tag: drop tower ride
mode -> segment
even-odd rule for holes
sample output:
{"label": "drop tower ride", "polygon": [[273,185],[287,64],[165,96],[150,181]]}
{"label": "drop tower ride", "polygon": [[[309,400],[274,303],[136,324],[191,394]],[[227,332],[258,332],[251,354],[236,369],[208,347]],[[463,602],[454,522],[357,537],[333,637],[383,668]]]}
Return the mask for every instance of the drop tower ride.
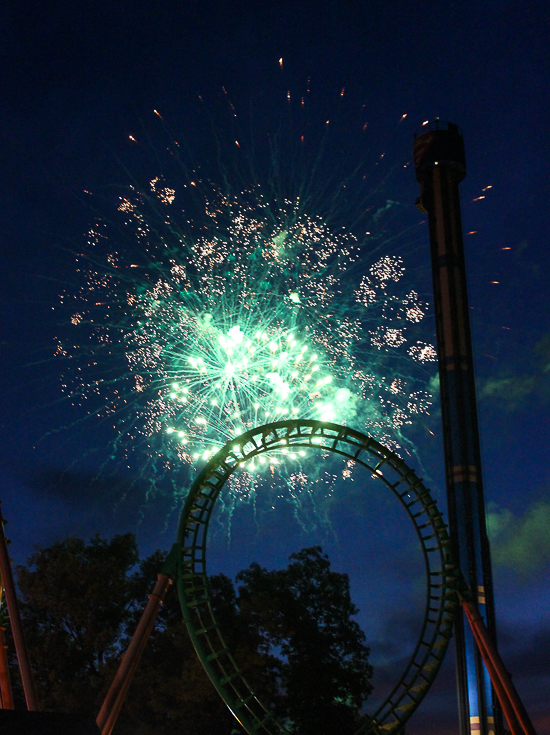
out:
{"label": "drop tower ride", "polygon": [[[492,638],[496,639],[492,577],[481,472],[481,462],[468,301],[459,193],[459,184],[466,176],[465,153],[462,135],[457,125],[436,120],[423,126],[414,135],[414,162],[421,193],[416,203],[419,209],[428,214],[436,324],[448,510],[450,535],[454,553]],[[461,735],[502,735],[502,726],[489,676],[475,644],[471,629],[465,622],[463,614],[459,612],[455,625],[459,711]]]}

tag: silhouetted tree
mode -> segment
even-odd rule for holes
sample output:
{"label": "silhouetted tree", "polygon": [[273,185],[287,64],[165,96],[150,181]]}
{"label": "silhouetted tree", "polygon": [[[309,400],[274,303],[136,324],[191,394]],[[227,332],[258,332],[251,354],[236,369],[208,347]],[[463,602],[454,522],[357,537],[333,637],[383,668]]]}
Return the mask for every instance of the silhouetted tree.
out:
{"label": "silhouetted tree", "polygon": [[[371,690],[371,669],[363,634],[353,617],[357,611],[350,598],[348,576],[331,571],[329,560],[317,546],[292,555],[287,569],[268,571],[255,563],[238,575],[238,595],[231,580],[223,575],[210,576],[212,603],[227,642],[244,673],[291,731],[302,735],[351,732],[358,723],[360,707]],[[140,563],[134,535],[126,534],[107,541],[96,536],[87,544],[74,536],[37,551],[18,570],[24,624],[39,694],[45,710],[97,714],[162,564],[166,555],[158,551]],[[203,671],[187,634],[176,594],[168,594],[115,728],[118,735],[168,735],[184,732],[188,735],[226,735],[242,731]]]}
{"label": "silhouetted tree", "polygon": [[[72,537],[36,551],[28,560],[28,566],[18,566],[18,579],[22,601],[21,610],[40,700],[45,710],[97,715],[117,669],[121,654],[128,645],[166,555],[158,551],[140,563],[134,534],[126,534],[107,541],[96,536],[87,545],[83,540]],[[195,653],[183,622],[177,594],[168,594],[116,725],[117,735],[170,735],[184,731],[190,735],[229,735],[235,728],[236,722],[206,676]],[[211,579],[219,605],[235,610],[232,580],[220,576]]]}
{"label": "silhouetted tree", "polygon": [[[326,733],[351,733],[358,726],[360,708],[372,690],[371,684],[372,668],[368,662],[369,651],[364,634],[353,617],[359,611],[351,601],[348,575],[332,571],[329,560],[320,547],[312,547],[291,555],[287,569],[268,571],[255,563],[236,577],[240,583],[238,602],[241,614],[261,639],[259,647],[280,685],[279,695],[274,699],[275,711],[291,730],[303,735],[322,735]],[[274,656],[272,652],[280,652],[281,656]]]}
{"label": "silhouetted tree", "polygon": [[22,613],[27,641],[30,648],[38,693],[45,708],[68,712],[88,712],[96,710],[104,689],[106,674],[112,670],[110,663],[119,655],[133,607],[137,604],[134,592],[135,580],[130,572],[139,560],[134,534],[115,536],[110,542],[95,536],[88,545],[81,539],[71,537],[35,552],[28,560],[28,566],[18,566],[18,582],[23,602]]}

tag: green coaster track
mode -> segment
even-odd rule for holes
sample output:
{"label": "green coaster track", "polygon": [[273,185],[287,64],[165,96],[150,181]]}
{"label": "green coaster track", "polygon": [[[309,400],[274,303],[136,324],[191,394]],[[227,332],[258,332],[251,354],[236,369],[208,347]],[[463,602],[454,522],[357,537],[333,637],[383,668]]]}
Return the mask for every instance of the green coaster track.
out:
{"label": "green coaster track", "polygon": [[364,467],[395,496],[415,528],[425,562],[427,584],[425,613],[417,643],[406,668],[388,696],[373,714],[366,715],[357,733],[397,733],[414,712],[428,691],[443,660],[452,631],[456,602],[457,569],[451,557],[450,543],[443,517],[434,500],[422,482],[400,457],[363,433],[341,425],[309,420],[288,420],[257,427],[232,440],[210,460],[192,485],[181,515],[178,536],[178,591],[185,622],[197,653],[210,679],[236,718],[249,734],[264,733],[284,735],[287,731],[261,702],[243,675],[224,639],[212,608],[206,568],[206,549],[208,526],[216,500],[230,476],[245,462],[266,452],[288,452],[289,447],[316,449],[341,455]]}

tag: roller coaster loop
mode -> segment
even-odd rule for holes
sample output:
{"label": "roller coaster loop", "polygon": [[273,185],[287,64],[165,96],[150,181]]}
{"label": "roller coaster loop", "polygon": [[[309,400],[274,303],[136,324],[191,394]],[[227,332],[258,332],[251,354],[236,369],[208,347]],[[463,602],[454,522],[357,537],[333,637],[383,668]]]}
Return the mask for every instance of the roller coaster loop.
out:
{"label": "roller coaster loop", "polygon": [[230,476],[246,462],[264,453],[275,453],[280,457],[292,447],[338,454],[362,466],[393,493],[414,526],[424,556],[427,583],[425,612],[418,641],[402,675],[384,701],[372,715],[365,715],[357,734],[397,733],[418,707],[435,678],[444,657],[451,634],[457,602],[457,568],[451,557],[450,543],[443,517],[434,500],[422,482],[400,457],[363,433],[341,425],[309,420],[285,420],[257,427],[232,440],[209,461],[193,484],[181,515],[178,536],[178,590],[185,622],[197,653],[213,684],[236,718],[249,734],[284,735],[287,731],[261,702],[245,678],[224,639],[212,607],[206,568],[206,545],[209,522],[217,498]]}

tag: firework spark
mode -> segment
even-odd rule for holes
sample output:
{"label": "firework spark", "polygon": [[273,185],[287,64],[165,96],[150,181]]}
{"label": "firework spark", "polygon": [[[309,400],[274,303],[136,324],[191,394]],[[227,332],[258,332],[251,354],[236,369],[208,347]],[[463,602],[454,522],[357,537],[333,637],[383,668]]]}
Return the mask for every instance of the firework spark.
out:
{"label": "firework spark", "polygon": [[[419,384],[411,365],[436,359],[432,345],[409,338],[427,310],[416,292],[400,286],[406,269],[401,258],[385,254],[367,267],[370,231],[364,241],[344,230],[335,231],[300,198],[284,199],[266,195],[260,185],[230,194],[195,175],[184,184],[184,196],[157,175],[144,188],[131,187],[118,201],[117,221],[98,220],[89,232],[89,251],[77,261],[85,283],[76,294],[65,294],[63,300],[72,305],[70,320],[81,336],[60,341],[56,353],[67,360],[70,374],[65,390],[89,406],[89,414],[113,418],[117,448],[127,459],[135,449],[146,447],[147,465],[163,471],[207,459],[231,438],[254,426],[292,417],[319,419],[357,426],[398,451],[406,440],[403,429],[430,406],[430,395]],[[285,471],[290,495],[303,492],[308,483],[298,456],[284,451],[264,461],[272,474]],[[236,475],[233,491],[247,496],[256,481]]]}

